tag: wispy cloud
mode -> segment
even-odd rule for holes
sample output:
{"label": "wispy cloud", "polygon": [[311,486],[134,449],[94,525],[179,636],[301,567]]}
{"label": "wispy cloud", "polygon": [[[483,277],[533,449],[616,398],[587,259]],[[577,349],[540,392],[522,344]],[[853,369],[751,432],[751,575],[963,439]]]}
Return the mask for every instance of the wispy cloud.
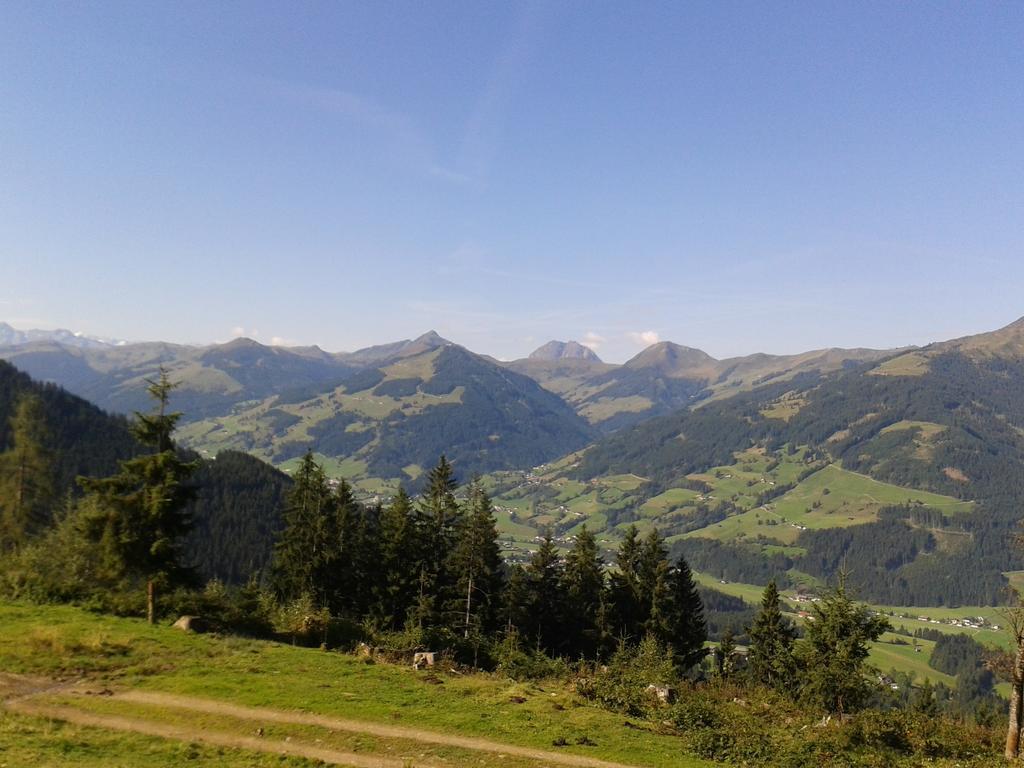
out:
{"label": "wispy cloud", "polygon": [[651,330],[645,331],[635,331],[627,333],[627,337],[637,345],[648,346],[659,343],[660,339],[658,332]]}
{"label": "wispy cloud", "polygon": [[260,81],[261,86],[272,96],[305,105],[318,110],[329,113],[371,130],[390,144],[393,153],[409,166],[435,177],[458,183],[465,183],[469,181],[466,175],[439,162],[430,144],[414,121],[407,115],[377,102],[361,94],[344,89],[288,82],[274,79],[265,79]]}
{"label": "wispy cloud", "polygon": [[481,185],[485,180],[499,143],[507,112],[535,50],[540,42],[545,6],[536,0],[523,5],[506,42],[494,62],[488,79],[467,122],[459,155],[458,168],[468,177]]}
{"label": "wispy cloud", "polygon": [[604,337],[592,331],[587,331],[580,343],[595,352],[597,352],[600,347],[606,340]]}

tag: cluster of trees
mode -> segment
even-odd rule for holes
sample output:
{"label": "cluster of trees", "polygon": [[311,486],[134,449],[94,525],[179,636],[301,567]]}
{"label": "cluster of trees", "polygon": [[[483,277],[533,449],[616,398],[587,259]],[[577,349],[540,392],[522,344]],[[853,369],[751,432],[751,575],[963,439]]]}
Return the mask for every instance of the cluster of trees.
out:
{"label": "cluster of trees", "polygon": [[425,490],[416,501],[401,490],[386,507],[356,504],[350,486],[342,480],[333,490],[321,468],[308,453],[295,473],[284,515],[284,527],[276,543],[271,575],[274,590],[282,601],[303,601],[338,616],[367,622],[387,632],[413,627],[427,632],[440,644],[456,639],[492,640],[514,634],[524,646],[552,656],[596,659],[608,656],[619,643],[634,643],[649,635],[671,649],[679,669],[689,668],[702,657],[706,635],[701,599],[685,559],[670,563],[667,549],[656,531],[641,540],[633,527],[620,545],[614,571],[609,572],[594,536],[584,526],[563,558],[549,532],[525,564],[508,566],[502,558],[492,503],[479,482],[471,482],[463,500],[456,497],[457,484],[450,464],[444,457],[428,474]]}

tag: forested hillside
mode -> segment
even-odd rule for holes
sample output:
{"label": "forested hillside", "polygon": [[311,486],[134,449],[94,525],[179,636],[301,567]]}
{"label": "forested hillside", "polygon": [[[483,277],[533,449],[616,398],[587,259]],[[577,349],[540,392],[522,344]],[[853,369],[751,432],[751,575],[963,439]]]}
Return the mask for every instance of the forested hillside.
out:
{"label": "forested hillside", "polygon": [[1012,544],[1024,500],[1024,362],[1011,357],[969,354],[946,346],[907,355],[826,375],[807,374],[645,422],[607,438],[518,491],[510,479],[495,478],[498,501],[515,509],[519,499],[530,499],[537,516],[516,512],[513,522],[530,525],[560,524],[569,533],[584,520],[609,531],[638,520],[659,528],[696,567],[720,578],[763,584],[774,575],[784,583],[828,579],[844,564],[865,596],[882,603],[924,605],[994,603],[1005,599],[1003,572],[1022,567],[1021,554]]}
{"label": "forested hillside", "polygon": [[272,397],[223,417],[188,424],[181,432],[186,444],[213,452],[227,448],[248,451],[275,463],[286,463],[310,450],[333,461],[327,466],[359,483],[364,489],[393,494],[401,482],[415,487],[426,468],[443,452],[467,475],[510,468],[527,468],[585,446],[595,433],[566,403],[525,376],[509,371],[454,344],[433,343],[402,348],[377,367],[366,368],[346,379],[343,384],[312,396],[303,392]]}

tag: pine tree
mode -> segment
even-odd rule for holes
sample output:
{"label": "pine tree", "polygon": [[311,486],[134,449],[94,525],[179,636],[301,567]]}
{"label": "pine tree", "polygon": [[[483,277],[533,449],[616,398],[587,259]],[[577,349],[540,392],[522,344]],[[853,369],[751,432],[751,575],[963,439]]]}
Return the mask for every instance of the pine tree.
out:
{"label": "pine tree", "polygon": [[442,625],[450,618],[453,625],[457,623],[457,616],[444,616],[444,609],[457,601],[457,587],[449,570],[450,560],[462,521],[460,508],[453,494],[458,485],[451,465],[442,454],[437,466],[429,472],[426,487],[418,503],[415,521],[416,537],[419,546],[416,567],[418,571],[418,595],[415,610],[417,624],[422,627]]}
{"label": "pine tree", "polygon": [[774,578],[766,587],[763,593],[760,610],[749,631],[750,643],[748,658],[749,672],[754,680],[780,690],[791,690],[794,681],[795,663],[793,652],[793,644],[796,633],[789,621],[782,614],[780,597]]}
{"label": "pine tree", "polygon": [[797,654],[802,670],[803,684],[801,692],[806,701],[831,713],[843,713],[855,710],[867,701],[871,688],[865,677],[866,663],[870,643],[891,627],[884,617],[871,614],[868,609],[852,600],[845,587],[845,578],[841,576],[837,587],[827,593],[813,606],[814,616],[805,626],[805,637],[797,646]]}
{"label": "pine tree", "polygon": [[669,573],[668,586],[670,605],[667,621],[668,631],[668,643],[672,648],[674,660],[680,670],[687,670],[700,661],[706,654],[704,647],[707,637],[707,632],[702,601],[688,564],[681,556]]}
{"label": "pine tree", "polygon": [[364,591],[363,586],[369,584],[368,574],[369,562],[374,555],[374,537],[364,509],[356,502],[352,486],[343,478],[338,484],[328,506],[328,518],[325,532],[324,551],[314,578],[317,584],[322,584],[332,613],[339,615],[360,616],[369,598],[369,590]]}
{"label": "pine tree", "polygon": [[333,500],[324,470],[316,462],[311,452],[307,452],[293,476],[293,486],[287,497],[282,517],[284,525],[275,542],[272,569],[272,581],[278,597],[284,601],[294,601],[307,594],[317,606],[324,606],[328,599],[328,585],[324,584],[324,576],[330,565],[338,537]]}
{"label": "pine tree", "polygon": [[182,566],[181,540],[191,527],[186,505],[195,497],[194,489],[186,484],[198,464],[183,461],[176,450],[171,436],[182,414],[167,411],[171,391],[177,386],[169,380],[167,371],[161,367],[159,379],[148,381],[148,391],[157,405],[151,414],[136,413],[131,432],[142,445],[150,448],[152,452],[122,462],[118,474],[105,478],[80,478],[80,485],[97,500],[96,511],[86,522],[86,531],[90,538],[101,543],[107,557],[118,564],[124,576],[140,576],[148,581],[148,621],[155,621],[155,588],[169,583],[187,581],[191,572]]}
{"label": "pine tree", "polygon": [[556,652],[560,649],[565,603],[561,587],[563,582],[561,562],[550,531],[547,531],[539,548],[532,556],[525,570],[527,579],[527,604],[531,637],[538,649],[550,652]]}
{"label": "pine tree", "polygon": [[613,630],[620,640],[637,640],[642,632],[643,614],[641,605],[640,582],[639,572],[642,549],[639,541],[637,528],[631,524],[619,548],[616,560],[616,569],[610,576],[610,598]]}
{"label": "pine tree", "polygon": [[605,586],[604,565],[594,536],[584,524],[577,536],[573,546],[567,556],[562,577],[562,591],[566,598],[565,651],[574,656],[580,655],[589,658],[595,658],[601,649],[605,608],[604,596]]}
{"label": "pine tree", "polygon": [[380,543],[380,578],[375,589],[377,599],[374,614],[387,628],[397,629],[405,624],[416,590],[418,573],[414,566],[416,551],[412,501],[402,487],[390,504],[382,510],[379,529]]}
{"label": "pine tree", "polygon": [[47,436],[41,401],[36,395],[21,395],[11,420],[12,447],[0,455],[0,553],[9,552],[22,546],[35,533],[41,529],[50,515],[50,508],[54,501],[53,468],[51,457],[45,447]]}
{"label": "pine tree", "polygon": [[640,630],[645,635],[650,634],[664,643],[668,638],[671,609],[671,597],[668,586],[669,568],[666,549],[659,533],[656,529],[652,529],[642,542],[638,559],[637,584]]}
{"label": "pine tree", "polygon": [[459,607],[463,609],[461,627],[463,636],[467,638],[472,634],[483,634],[493,630],[499,619],[503,581],[503,566],[492,502],[477,480],[470,484],[461,530],[452,555],[451,568],[460,602]]}

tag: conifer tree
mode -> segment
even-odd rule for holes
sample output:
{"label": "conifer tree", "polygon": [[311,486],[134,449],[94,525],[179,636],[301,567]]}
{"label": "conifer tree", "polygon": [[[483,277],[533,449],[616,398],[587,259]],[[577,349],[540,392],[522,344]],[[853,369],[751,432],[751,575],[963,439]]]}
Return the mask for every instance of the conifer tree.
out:
{"label": "conifer tree", "polygon": [[318,572],[314,575],[315,583],[322,584],[328,599],[327,603],[334,614],[358,616],[370,596],[361,589],[364,583],[363,573],[372,554],[373,543],[370,539],[364,509],[356,502],[352,487],[346,480],[342,479],[338,483],[328,506],[323,555],[320,559]]}
{"label": "conifer tree", "polygon": [[491,500],[478,481],[474,480],[470,485],[461,530],[453,552],[451,566],[462,611],[461,629],[464,637],[492,631],[498,621],[503,581],[503,568],[493,507]]}
{"label": "conifer tree", "polygon": [[668,630],[667,640],[672,649],[675,662],[680,670],[687,670],[700,661],[705,655],[704,644],[707,639],[707,632],[702,601],[693,578],[689,565],[682,556],[668,574],[668,588],[670,605],[667,622]]}
{"label": "conifer tree", "polygon": [[782,614],[780,597],[774,578],[766,587],[762,596],[761,607],[749,631],[750,643],[748,658],[750,676],[758,682],[780,690],[788,689],[792,686],[795,669],[795,661],[793,653],[793,644],[796,633],[789,621]]}
{"label": "conifer tree", "polygon": [[456,616],[444,617],[444,607],[452,605],[457,598],[457,588],[450,570],[450,559],[461,523],[461,512],[454,495],[457,484],[451,465],[443,454],[437,466],[429,472],[426,486],[417,506],[416,522],[418,594],[415,610],[417,623],[420,627],[442,625],[448,617],[453,625],[458,621]]}
{"label": "conifer tree", "polygon": [[806,622],[804,639],[797,646],[797,655],[802,668],[803,685],[801,693],[806,701],[831,713],[841,714],[855,710],[867,701],[871,688],[865,676],[870,643],[891,627],[884,617],[872,614],[865,606],[855,603],[846,591],[845,578],[841,575],[837,587],[827,593],[813,606],[814,620]]}
{"label": "conifer tree", "polygon": [[416,588],[418,572],[415,566],[416,548],[414,538],[413,503],[402,487],[390,504],[382,510],[379,529],[380,543],[380,577],[374,591],[377,598],[374,614],[385,626],[394,629],[400,628],[406,622]]}
{"label": "conifer tree", "polygon": [[194,496],[194,489],[186,484],[198,464],[184,461],[176,451],[172,436],[181,413],[167,411],[171,391],[177,386],[170,381],[167,371],[161,367],[158,379],[148,381],[148,391],[157,406],[151,414],[136,413],[131,433],[152,452],[121,462],[119,473],[106,478],[79,478],[82,487],[97,500],[93,514],[85,522],[86,531],[90,538],[101,543],[108,558],[117,563],[123,576],[140,576],[147,580],[148,602],[147,616],[151,624],[155,619],[154,591],[157,587],[177,581],[187,581],[192,573],[181,564],[181,541],[191,524],[186,507]]}
{"label": "conifer tree", "polygon": [[604,595],[605,589],[605,569],[595,538],[584,523],[567,557],[562,578],[562,590],[566,599],[565,631],[566,651],[573,655],[581,655],[587,658],[595,658],[601,650],[605,609]]}
{"label": "conifer tree", "polygon": [[549,529],[545,534],[540,546],[533,554],[525,570],[527,579],[526,589],[527,595],[526,603],[531,637],[538,649],[554,653],[560,649],[565,604],[561,587],[563,581],[562,566]]}
{"label": "conifer tree", "polygon": [[330,567],[338,536],[334,504],[326,476],[321,466],[317,464],[311,452],[307,452],[293,476],[293,486],[287,497],[282,517],[284,525],[275,542],[272,570],[272,581],[279,598],[285,601],[294,601],[307,594],[317,607],[325,606],[328,598],[328,585],[324,583],[324,576]]}
{"label": "conifer tree", "polygon": [[9,552],[25,544],[31,535],[41,529],[47,518],[54,499],[51,457],[45,447],[46,431],[41,400],[36,395],[27,394],[20,396],[11,420],[12,446],[0,456],[0,553]]}
{"label": "conifer tree", "polygon": [[629,640],[637,640],[642,630],[643,614],[641,605],[640,564],[642,550],[636,526],[631,525],[619,547],[616,559],[616,570],[610,575],[610,595],[613,630],[620,641]]}
{"label": "conifer tree", "polygon": [[639,629],[642,634],[649,634],[664,642],[668,638],[671,610],[671,598],[668,587],[669,567],[667,552],[660,534],[653,528],[640,545],[637,574],[638,610],[637,620],[641,623]]}

